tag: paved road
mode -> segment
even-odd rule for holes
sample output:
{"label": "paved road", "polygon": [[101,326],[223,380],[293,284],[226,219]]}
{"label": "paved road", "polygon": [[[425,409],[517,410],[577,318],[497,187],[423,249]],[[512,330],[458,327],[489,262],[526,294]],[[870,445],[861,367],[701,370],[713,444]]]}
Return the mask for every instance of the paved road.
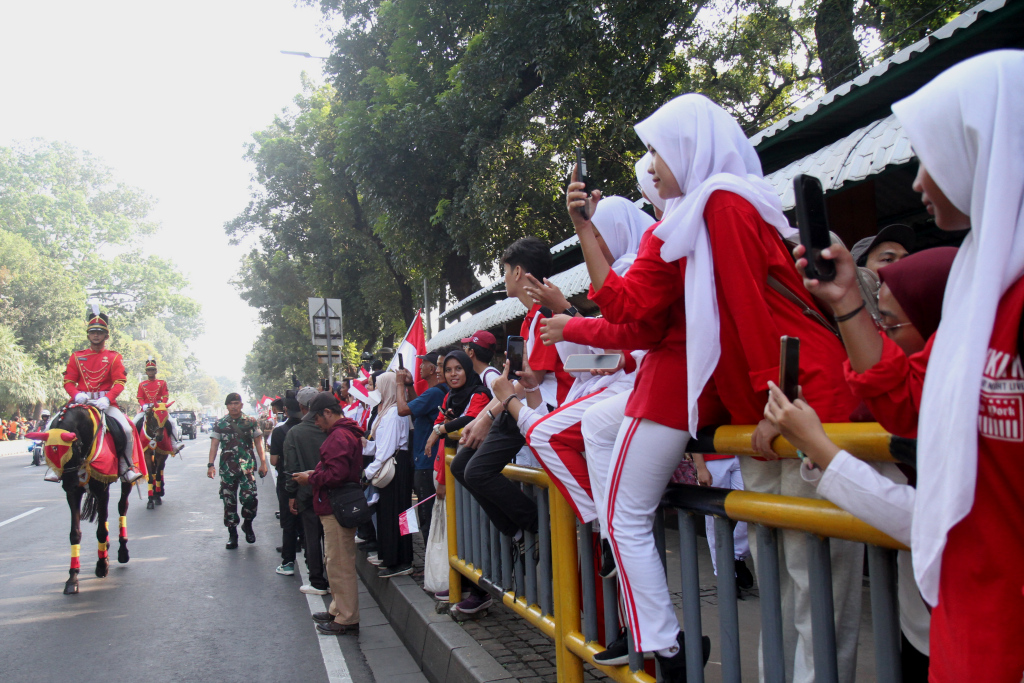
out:
{"label": "paved road", "polygon": [[[62,592],[69,564],[69,512],[60,486],[42,480],[44,469],[28,466],[28,454],[0,456],[0,657],[3,681],[190,681],[290,681],[371,683],[374,679],[355,638],[317,637],[310,616],[310,603],[298,590],[300,576],[282,577],[273,572],[280,559],[274,549],[280,542],[272,475],[259,483],[260,510],[254,525],[258,542],[227,552],[217,481],[205,478],[209,440],[200,435],[165,470],[167,496],[162,507],[146,511],[145,502],[133,492],[128,515],[130,562],[122,566],[116,562],[116,542],[112,546],[109,577],[95,578],[95,524],[82,524],[80,594],[66,597]],[[111,529],[116,539],[117,515],[115,501],[111,502]],[[11,522],[4,522],[36,508],[43,508]]]}

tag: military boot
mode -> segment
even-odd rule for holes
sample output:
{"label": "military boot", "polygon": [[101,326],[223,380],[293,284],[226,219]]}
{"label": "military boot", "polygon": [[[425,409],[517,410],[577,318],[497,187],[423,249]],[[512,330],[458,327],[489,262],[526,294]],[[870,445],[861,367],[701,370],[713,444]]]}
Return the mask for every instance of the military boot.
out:
{"label": "military boot", "polygon": [[237,528],[233,526],[228,527],[229,535],[229,539],[226,545],[226,549],[236,549],[238,546],[238,537]]}

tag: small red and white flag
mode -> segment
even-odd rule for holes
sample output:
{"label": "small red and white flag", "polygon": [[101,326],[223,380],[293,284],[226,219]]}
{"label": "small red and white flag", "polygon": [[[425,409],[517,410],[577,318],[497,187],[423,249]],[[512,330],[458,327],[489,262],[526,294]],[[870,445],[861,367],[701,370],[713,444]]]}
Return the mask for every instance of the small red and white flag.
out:
{"label": "small red and white flag", "polygon": [[350,385],[349,394],[370,408],[376,406],[380,400],[376,393],[372,394],[368,391],[364,382],[360,380],[351,380]]}
{"label": "small red and white flag", "polygon": [[416,507],[425,503],[436,497],[435,494],[419,502],[415,505],[406,510],[399,515],[399,524],[401,535],[408,535],[419,531],[418,518],[415,511]]}
{"label": "small red and white flag", "polygon": [[360,364],[359,370],[364,380],[368,380],[370,378],[370,374],[368,370]]}
{"label": "small red and white flag", "polygon": [[398,358],[401,356],[405,368],[409,370],[413,377],[415,392],[420,395],[428,389],[427,381],[419,378],[419,372],[421,360],[416,356],[426,354],[426,343],[422,313],[419,309],[414,319],[387,369],[389,371],[396,371],[400,368]]}

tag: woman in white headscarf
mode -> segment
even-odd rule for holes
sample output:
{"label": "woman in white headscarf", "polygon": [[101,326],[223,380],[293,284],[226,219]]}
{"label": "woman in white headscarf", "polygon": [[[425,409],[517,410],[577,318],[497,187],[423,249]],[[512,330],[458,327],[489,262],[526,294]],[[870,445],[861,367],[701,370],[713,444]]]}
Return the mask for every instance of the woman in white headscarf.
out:
{"label": "woman in white headscarf", "polygon": [[[779,463],[770,443],[778,433],[762,416],[768,393],[767,381],[779,378],[779,337],[788,334],[802,339],[801,380],[807,400],[832,423],[846,421],[857,402],[845,384],[842,368],[845,350],[830,329],[807,316],[817,312],[782,238],[792,234],[775,193],[762,179],[758,158],[734,118],[705,97],[691,94],[675,98],[635,127],[652,156],[651,174],[660,196],[667,201],[664,218],[651,237],[664,264],[644,287],[632,287],[627,278],[609,276],[590,257],[586,226],[576,222],[599,304],[606,318],[618,323],[638,320],[649,314],[651,300],[682,290],[684,343],[683,367],[675,379],[687,389],[655,398],[683,416],[685,433],[702,426],[723,423],[756,425],[751,445],[770,461],[742,460],[742,475],[748,490],[814,497],[814,489],[801,480],[795,463]],[[653,483],[668,480],[672,459],[651,457],[661,451],[659,437],[644,421],[623,424],[610,490],[629,501],[623,506],[608,496],[610,534],[616,536],[616,517],[623,528],[640,527],[661,494]],[[831,544],[840,681],[854,680],[857,631],[860,612],[860,569],[863,546],[837,540]],[[795,644],[785,657],[794,663],[794,681],[813,680],[809,592],[804,538],[797,532],[782,532],[786,566],[780,580],[796,599],[795,618],[784,641]],[[650,641],[662,649],[675,622],[666,616],[645,627],[656,607],[638,611],[640,637],[653,630]],[[647,572],[644,561],[621,556],[619,570],[625,569],[634,594],[640,594],[635,575]],[[641,583],[653,603],[669,603],[653,576]],[[715,388],[728,415],[711,415]],[[583,192],[572,192],[569,197],[571,210],[582,204]]]}
{"label": "woman in white headscarf", "polygon": [[377,413],[363,451],[364,455],[374,456],[374,460],[365,468],[365,478],[370,481],[385,468],[394,467],[394,475],[390,482],[383,485],[377,485],[379,500],[377,504],[377,527],[378,557],[381,568],[378,574],[381,578],[412,574],[412,535],[402,535],[399,526],[399,515],[411,506],[412,478],[413,465],[408,443],[410,427],[409,418],[397,414],[397,382],[394,372],[384,372],[377,377],[374,386],[380,397]]}

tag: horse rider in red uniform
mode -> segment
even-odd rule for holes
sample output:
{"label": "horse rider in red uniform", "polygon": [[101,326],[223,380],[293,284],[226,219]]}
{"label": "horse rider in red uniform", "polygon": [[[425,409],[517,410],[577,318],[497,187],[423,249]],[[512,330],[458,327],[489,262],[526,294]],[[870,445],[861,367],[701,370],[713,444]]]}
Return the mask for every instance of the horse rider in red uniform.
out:
{"label": "horse rider in red uniform", "polygon": [[[143,476],[132,464],[134,430],[126,417],[119,408],[116,399],[125,387],[127,376],[121,355],[105,348],[109,333],[108,317],[93,304],[92,312],[87,318],[87,332],[89,347],[71,354],[64,376],[64,388],[74,404],[87,404],[95,406],[98,410],[116,421],[125,435],[125,451],[118,454],[118,472],[123,482],[132,483]],[[48,475],[47,480],[59,481],[59,477],[52,480]]]}
{"label": "horse rider in red uniform", "polygon": [[[164,380],[156,378],[157,370],[157,363],[155,358],[151,356],[146,359],[145,371],[148,379],[139,383],[137,394],[137,400],[141,407],[141,412],[135,416],[135,423],[140,425],[140,420],[151,406],[157,403],[168,403],[169,393],[167,385]],[[176,420],[168,414],[167,422],[171,427],[166,431],[165,438],[171,442],[159,446],[175,454],[185,447],[181,440]]]}

